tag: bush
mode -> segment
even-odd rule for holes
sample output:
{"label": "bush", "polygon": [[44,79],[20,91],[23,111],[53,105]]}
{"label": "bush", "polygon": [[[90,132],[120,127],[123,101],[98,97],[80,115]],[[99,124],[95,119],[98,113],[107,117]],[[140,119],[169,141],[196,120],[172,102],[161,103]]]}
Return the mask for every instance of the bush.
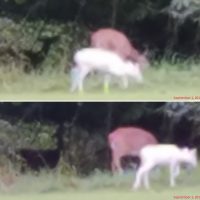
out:
{"label": "bush", "polygon": [[11,19],[5,18],[0,18],[0,66],[6,67],[13,66],[24,69],[22,70],[40,69],[44,70],[46,67],[55,68],[64,67],[70,60],[71,56],[75,49],[87,44],[86,37],[87,39],[87,30],[83,27],[74,23],[70,23],[66,24],[53,21],[47,23],[46,21],[42,20],[28,22],[26,21],[19,22]]}

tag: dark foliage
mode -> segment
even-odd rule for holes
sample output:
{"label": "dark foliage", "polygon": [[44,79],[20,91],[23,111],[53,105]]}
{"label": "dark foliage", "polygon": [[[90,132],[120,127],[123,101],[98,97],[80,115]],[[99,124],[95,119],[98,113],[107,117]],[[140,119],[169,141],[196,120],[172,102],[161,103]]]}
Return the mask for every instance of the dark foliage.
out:
{"label": "dark foliage", "polygon": [[35,170],[37,171],[43,168],[52,169],[56,167],[59,161],[61,154],[62,149],[63,151],[63,137],[62,137],[64,133],[64,124],[62,124],[58,126],[58,127],[55,134],[55,137],[57,137],[57,147],[54,149],[45,149],[47,150],[40,149],[36,149],[24,148],[18,149],[16,153],[20,155],[23,159],[24,160],[27,167],[33,170]]}
{"label": "dark foliage", "polygon": [[[200,39],[199,35],[200,25],[200,3],[196,0],[186,0],[182,1],[176,0],[163,0],[151,1],[144,0],[138,1],[122,0],[124,1],[114,0],[109,1],[99,0],[42,0],[25,0],[21,1],[15,0],[0,0],[0,13],[2,17],[13,19],[17,26],[20,24],[20,32],[30,22],[32,23],[28,29],[33,26],[33,31],[27,32],[32,37],[31,41],[39,42],[41,35],[45,34],[47,26],[52,25],[52,29],[48,30],[47,38],[51,40],[55,37],[55,30],[62,29],[62,31],[56,31],[56,37],[59,37],[60,44],[65,44],[62,48],[63,53],[58,51],[62,58],[65,52],[69,44],[70,46],[69,51],[73,51],[76,45],[68,42],[63,43],[62,37],[66,37],[70,40],[77,41],[77,35],[80,40],[80,46],[84,46],[82,37],[85,31],[74,31],[72,35],[69,30],[60,28],[69,23],[74,25],[73,31],[83,26],[90,32],[103,27],[114,27],[125,32],[138,50],[144,51],[146,49],[150,50],[149,57],[159,59],[164,56],[171,60],[186,59],[190,56],[199,58],[200,46]],[[45,52],[50,52],[51,48],[56,51],[57,42],[53,41],[48,47],[48,51],[36,51],[35,53],[31,47],[27,50],[32,52],[27,53],[33,65],[35,62],[41,64],[45,60],[41,58],[46,55]],[[40,26],[40,21],[44,22],[42,29]],[[58,55],[58,60],[61,58]],[[89,39],[85,37],[86,41]],[[43,54],[39,56],[40,52]],[[36,26],[32,22],[35,22]]]}
{"label": "dark foliage", "polygon": [[37,171],[41,169],[42,168],[49,168],[51,169],[56,167],[58,163],[60,157],[60,153],[57,149],[51,150],[42,150],[38,149],[38,150],[23,148],[25,149],[19,149],[17,153],[25,160],[27,166],[33,170],[37,170]]}

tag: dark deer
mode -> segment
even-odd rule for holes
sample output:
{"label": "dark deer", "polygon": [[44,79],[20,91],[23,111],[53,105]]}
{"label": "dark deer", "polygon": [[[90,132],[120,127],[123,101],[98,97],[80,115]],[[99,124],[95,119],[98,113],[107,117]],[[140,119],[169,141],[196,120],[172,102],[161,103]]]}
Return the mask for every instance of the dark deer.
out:
{"label": "dark deer", "polygon": [[139,157],[139,153],[142,148],[147,145],[152,144],[157,144],[158,142],[156,138],[149,132],[143,129],[134,127],[120,127],[115,130],[108,135],[108,143],[111,150],[112,155],[112,159],[111,164],[112,172],[118,171],[119,173],[123,173],[123,169],[121,165],[121,161],[122,157],[127,156]]}
{"label": "dark deer", "polygon": [[107,49],[113,51],[119,55],[124,59],[126,60],[130,60],[134,62],[136,62],[140,64],[141,69],[143,69],[149,66],[149,62],[145,56],[146,55],[141,54],[134,46],[133,47],[129,40],[124,33],[121,32],[117,30],[110,28],[102,28],[104,29],[100,29],[92,33],[90,37],[90,45],[93,47]]}
{"label": "dark deer", "polygon": [[38,171],[42,168],[52,169],[56,167],[59,161],[62,149],[63,149],[63,136],[62,138],[65,129],[64,126],[64,124],[60,124],[62,125],[59,125],[54,136],[57,137],[57,147],[54,149],[45,149],[47,150],[40,149],[36,149],[22,148],[17,150],[17,154],[18,154],[22,157],[26,164],[28,168],[32,169],[33,170]]}

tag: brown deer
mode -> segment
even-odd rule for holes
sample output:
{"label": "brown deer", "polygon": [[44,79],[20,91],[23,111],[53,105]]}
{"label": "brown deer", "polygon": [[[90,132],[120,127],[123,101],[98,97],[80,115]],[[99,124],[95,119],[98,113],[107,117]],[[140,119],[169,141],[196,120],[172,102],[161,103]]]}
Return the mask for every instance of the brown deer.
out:
{"label": "brown deer", "polygon": [[149,132],[143,129],[135,127],[120,127],[115,130],[108,135],[108,143],[111,150],[112,156],[111,166],[112,172],[118,171],[119,173],[123,173],[123,169],[121,165],[121,161],[122,157],[126,156],[130,156],[139,157],[139,153],[142,148],[147,145],[152,144],[158,144],[158,142],[156,138]]}
{"label": "brown deer", "polygon": [[149,66],[149,62],[146,57],[146,56],[142,54],[133,46],[132,45],[129,40],[124,33],[121,32],[117,30],[110,28],[102,28],[92,33],[90,37],[90,43],[91,47],[101,48],[106,49],[113,51],[119,55],[124,59],[126,60],[130,60],[134,62],[136,62],[140,64],[141,69],[147,68]]}

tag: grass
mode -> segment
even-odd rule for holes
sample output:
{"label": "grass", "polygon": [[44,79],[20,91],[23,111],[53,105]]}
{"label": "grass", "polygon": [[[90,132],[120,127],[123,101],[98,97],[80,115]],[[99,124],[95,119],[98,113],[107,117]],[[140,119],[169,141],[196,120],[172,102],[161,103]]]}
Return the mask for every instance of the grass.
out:
{"label": "grass", "polygon": [[108,100],[159,100],[200,100],[200,95],[199,93],[200,83],[199,79],[200,75],[200,69],[199,65],[191,66],[187,70],[185,66],[181,69],[176,66],[171,66],[167,63],[163,62],[161,68],[151,68],[144,73],[144,83],[140,85],[132,83],[127,90],[122,90],[116,82],[111,85],[110,93],[104,93],[102,85],[101,77],[89,77],[85,83],[85,91],[81,94],[77,92],[73,93],[69,93],[69,76],[62,72],[53,71],[49,72],[47,71],[41,74],[35,73],[27,74],[14,70],[7,72],[3,71],[0,67],[0,100],[10,100],[8,101],[17,100],[43,100],[62,101],[103,100],[101,101]]}
{"label": "grass", "polygon": [[23,200],[27,199],[42,200],[49,199],[47,200],[55,199],[60,200],[64,199],[75,200],[102,200],[100,199],[108,200],[113,199],[117,200],[142,199],[158,200],[163,199],[163,200],[176,199],[175,196],[188,196],[191,200],[193,196],[199,195],[200,179],[200,168],[197,168],[189,174],[183,170],[181,174],[177,179],[177,185],[174,189],[169,187],[169,182],[168,171],[164,169],[161,173],[155,171],[151,177],[151,190],[140,189],[136,191],[132,191],[131,187],[134,177],[132,173],[128,173],[122,176],[117,175],[113,176],[109,174],[101,172],[98,172],[90,176],[82,178],[75,176],[67,176],[59,174],[55,174],[43,172],[39,176],[35,176],[32,174],[20,175],[16,180],[12,186],[6,191],[0,190],[0,198],[6,200],[16,200],[18,199]]}

